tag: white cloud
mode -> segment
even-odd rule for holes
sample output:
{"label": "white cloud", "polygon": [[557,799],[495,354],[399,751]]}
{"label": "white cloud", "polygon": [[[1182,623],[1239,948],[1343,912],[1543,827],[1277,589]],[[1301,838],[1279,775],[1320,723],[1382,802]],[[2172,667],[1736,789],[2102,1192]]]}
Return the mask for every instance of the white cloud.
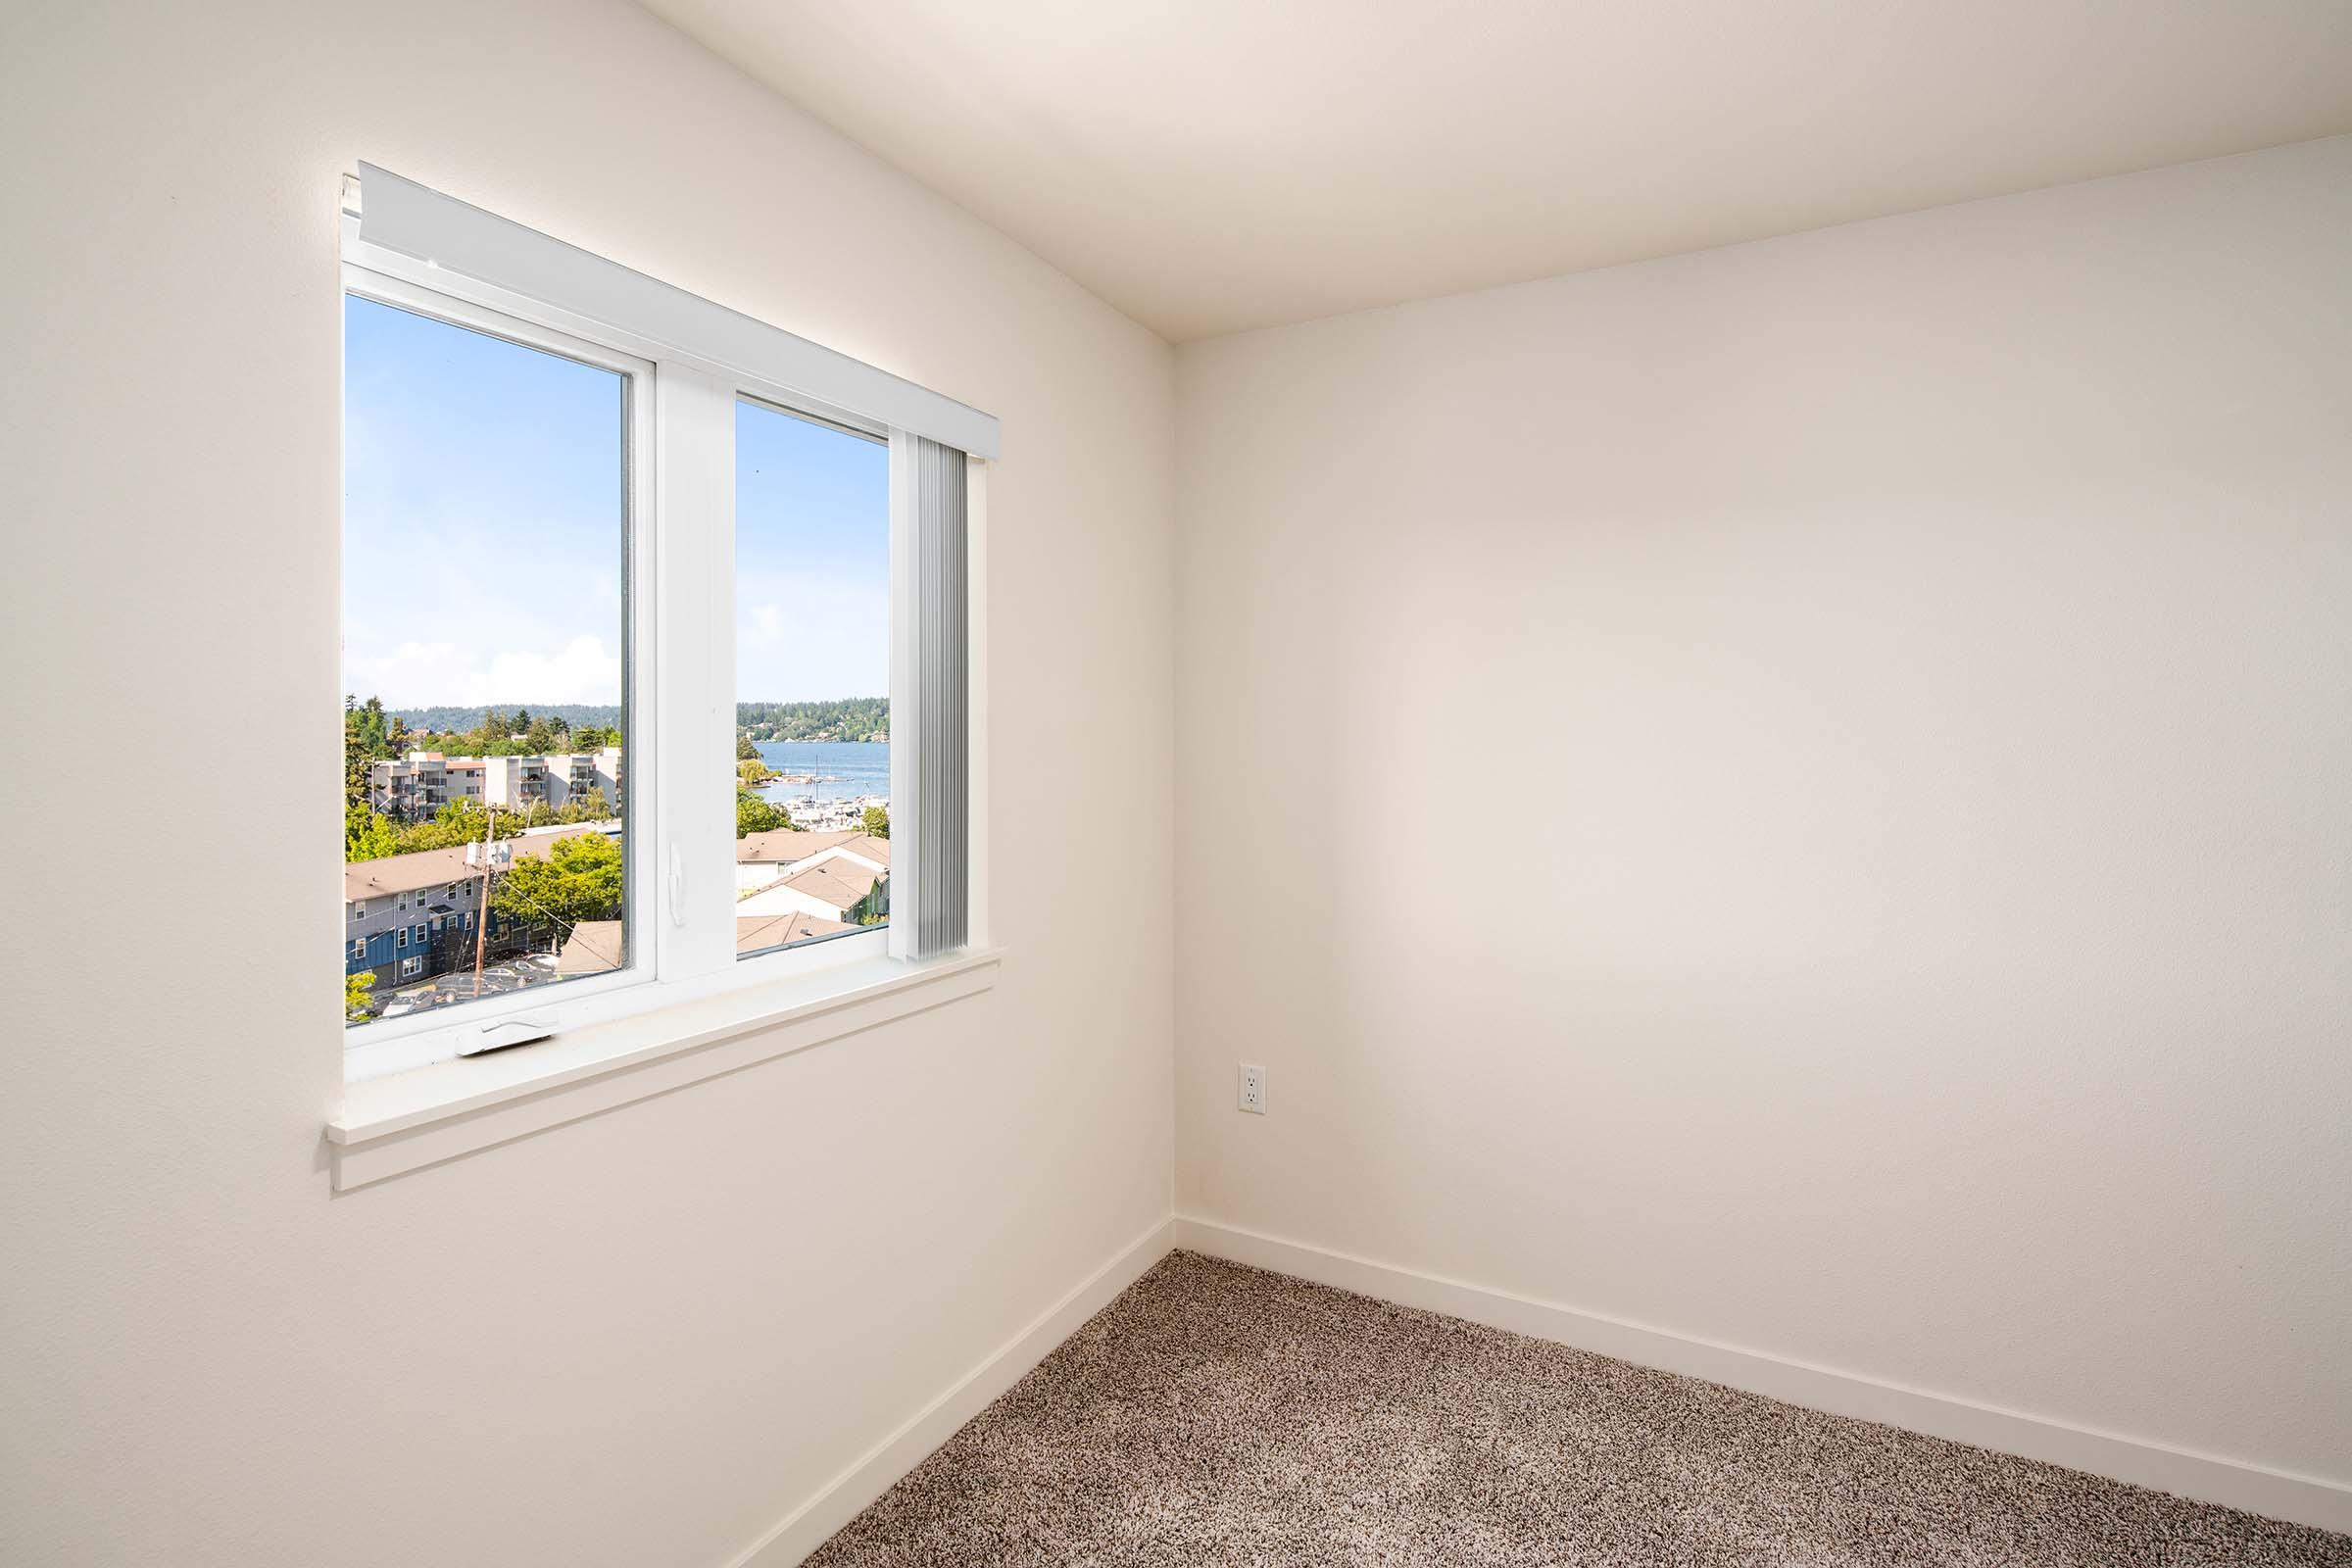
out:
{"label": "white cloud", "polygon": [[553,653],[530,650],[503,650],[484,660],[474,651],[462,651],[451,642],[402,642],[387,656],[353,661],[347,669],[346,686],[362,695],[378,694],[389,707],[536,704],[617,704],[620,700],[621,662],[617,652],[609,652],[601,638],[583,635],[573,638]]}
{"label": "white cloud", "polygon": [[740,700],[784,701],[887,694],[891,636],[888,584],[873,577],[804,568],[792,573],[748,573],[738,579],[737,683]]}

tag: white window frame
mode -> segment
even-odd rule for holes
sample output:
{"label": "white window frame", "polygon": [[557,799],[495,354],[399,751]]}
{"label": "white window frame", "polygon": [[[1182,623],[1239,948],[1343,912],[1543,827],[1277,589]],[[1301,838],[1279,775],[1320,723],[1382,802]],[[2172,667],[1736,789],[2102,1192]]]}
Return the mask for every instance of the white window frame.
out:
{"label": "white window frame", "polygon": [[[671,781],[663,759],[732,756],[734,739],[734,432],[739,399],[902,447],[907,436],[887,424],[761,377],[666,352],[662,345],[365,242],[346,215],[342,283],[346,293],[615,371],[628,377],[627,725],[621,744],[630,781],[623,795],[625,962],[621,969],[397,1018],[368,1021],[343,1031],[346,1081],[354,1083],[450,1060],[479,1047],[502,1022],[527,1021],[556,1035],[712,996],[843,973],[845,987],[877,960],[906,961],[888,925],[737,958],[733,770]],[[985,704],[973,695],[970,718],[973,818],[968,835],[971,950],[984,945],[982,824]],[[910,574],[899,569],[909,522],[894,462],[891,527],[894,715],[905,684],[899,632],[912,617]],[[970,666],[976,686],[984,665],[979,597],[982,460],[970,459],[973,589]],[[914,764],[908,733],[893,721],[893,803]]]}

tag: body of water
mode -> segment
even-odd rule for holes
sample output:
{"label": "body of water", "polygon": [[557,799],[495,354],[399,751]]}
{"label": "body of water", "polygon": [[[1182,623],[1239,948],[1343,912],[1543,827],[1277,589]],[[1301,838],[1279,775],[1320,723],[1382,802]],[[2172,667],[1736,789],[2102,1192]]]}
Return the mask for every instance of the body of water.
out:
{"label": "body of water", "polygon": [[809,796],[819,799],[888,798],[890,794],[890,746],[886,743],[860,742],[755,742],[760,757],[770,769],[793,778],[815,774],[816,783],[773,781],[761,786],[759,794],[778,804]]}

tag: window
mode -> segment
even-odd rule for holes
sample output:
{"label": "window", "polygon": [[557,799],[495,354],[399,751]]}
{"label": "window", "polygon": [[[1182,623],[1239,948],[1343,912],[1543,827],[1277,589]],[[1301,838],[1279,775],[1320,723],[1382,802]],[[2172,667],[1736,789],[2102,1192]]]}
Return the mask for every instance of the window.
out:
{"label": "window", "polygon": [[[346,199],[344,633],[347,887],[423,881],[394,906],[463,900],[468,940],[431,964],[401,958],[402,988],[369,998],[348,1030],[360,1077],[470,1050],[487,1024],[521,1011],[564,1029],[731,984],[947,954],[968,942],[966,488],[996,446],[995,421],[961,405],[369,168]],[[439,753],[426,791],[401,766],[411,753]],[[422,916],[396,931],[400,950],[426,945]]]}
{"label": "window", "polygon": [[357,901],[350,906],[350,918],[355,920],[365,917],[367,910],[366,901]]}

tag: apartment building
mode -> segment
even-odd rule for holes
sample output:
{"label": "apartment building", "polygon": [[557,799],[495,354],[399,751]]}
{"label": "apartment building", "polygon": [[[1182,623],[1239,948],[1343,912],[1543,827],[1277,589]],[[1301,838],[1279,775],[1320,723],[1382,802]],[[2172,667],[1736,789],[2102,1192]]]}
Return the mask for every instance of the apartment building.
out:
{"label": "apartment building", "polygon": [[448,759],[440,752],[416,751],[401,759],[378,760],[370,764],[368,800],[373,809],[406,819],[429,817],[447,804],[478,804],[509,810],[526,810],[535,806],[558,809],[600,791],[616,811],[620,802],[620,748],[608,747],[592,752]]}
{"label": "apartment building", "polygon": [[430,817],[447,803],[449,766],[442,752],[416,751],[400,759],[376,760],[370,763],[368,797],[370,808],[384,814],[409,819]]}

